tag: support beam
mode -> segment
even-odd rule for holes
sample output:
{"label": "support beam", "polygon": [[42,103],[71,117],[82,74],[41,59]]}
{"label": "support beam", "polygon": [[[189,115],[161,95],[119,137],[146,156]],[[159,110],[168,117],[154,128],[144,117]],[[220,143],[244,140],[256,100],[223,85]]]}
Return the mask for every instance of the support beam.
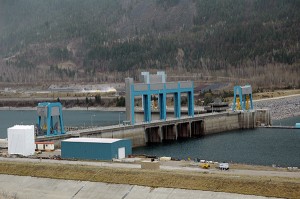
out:
{"label": "support beam", "polygon": [[174,92],[174,115],[176,118],[180,118],[181,116],[181,94],[180,92],[176,92],[175,94]]}
{"label": "support beam", "polygon": [[134,92],[133,78],[126,78],[125,81],[125,86],[126,96],[125,100],[126,110],[126,119],[128,122],[129,120],[131,124],[133,124],[135,123],[134,108],[134,99],[133,90]]}
{"label": "support beam", "polygon": [[166,120],[166,95],[165,93],[161,93],[160,95],[159,93],[159,102],[160,118],[162,120]]}
{"label": "support beam", "polygon": [[151,95],[147,94],[145,94],[144,96],[143,94],[144,106],[144,122],[150,122],[151,120]]}
{"label": "support beam", "polygon": [[194,94],[193,90],[187,93],[188,103],[188,116],[194,117]]}
{"label": "support beam", "polygon": [[161,143],[163,141],[163,137],[162,126],[159,126],[158,133],[160,140]]}

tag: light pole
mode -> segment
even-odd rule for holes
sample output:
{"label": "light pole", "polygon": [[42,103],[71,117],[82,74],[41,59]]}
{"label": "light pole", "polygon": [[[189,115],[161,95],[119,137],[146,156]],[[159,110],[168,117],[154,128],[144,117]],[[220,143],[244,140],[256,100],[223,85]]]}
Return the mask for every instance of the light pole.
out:
{"label": "light pole", "polygon": [[119,127],[120,125],[120,115],[124,113],[123,112],[119,112]]}
{"label": "light pole", "polygon": [[91,115],[91,126],[93,126],[93,117],[97,116],[94,114],[95,115]]}

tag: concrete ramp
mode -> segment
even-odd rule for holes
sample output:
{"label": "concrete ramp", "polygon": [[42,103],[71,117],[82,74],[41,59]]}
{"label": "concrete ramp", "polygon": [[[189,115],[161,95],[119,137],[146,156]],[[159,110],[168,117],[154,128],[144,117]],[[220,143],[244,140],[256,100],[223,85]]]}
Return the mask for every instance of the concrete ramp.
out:
{"label": "concrete ramp", "polygon": [[154,188],[141,186],[121,184],[110,184],[98,182],[78,181],[41,178],[26,176],[0,175],[0,198],[19,198],[17,199],[29,198],[33,199],[37,198],[50,199],[54,198],[69,199],[73,198],[78,199],[85,199],[89,198],[93,199],[97,198],[106,199],[138,199],[149,198],[147,199],[156,198],[165,199],[170,198],[174,199],[189,198],[200,199],[198,198],[213,199],[268,199],[265,197],[219,192],[204,191],[196,190],[190,190],[167,188]]}

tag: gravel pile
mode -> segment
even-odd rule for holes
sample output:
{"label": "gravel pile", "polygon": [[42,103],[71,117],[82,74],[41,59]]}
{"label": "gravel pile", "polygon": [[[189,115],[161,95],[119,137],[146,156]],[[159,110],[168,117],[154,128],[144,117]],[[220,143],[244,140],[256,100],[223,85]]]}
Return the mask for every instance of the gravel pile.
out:
{"label": "gravel pile", "polygon": [[266,100],[256,101],[253,103],[255,108],[257,109],[264,108],[269,108],[271,111],[271,115],[272,119],[277,120],[281,119],[300,115],[300,96],[292,96],[294,97],[289,97],[277,99],[272,99]]}

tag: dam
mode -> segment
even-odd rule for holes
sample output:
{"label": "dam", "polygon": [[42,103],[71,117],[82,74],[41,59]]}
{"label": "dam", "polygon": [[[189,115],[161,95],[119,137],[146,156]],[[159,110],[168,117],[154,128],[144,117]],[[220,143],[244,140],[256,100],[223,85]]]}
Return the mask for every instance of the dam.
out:
{"label": "dam", "polygon": [[123,124],[110,126],[91,128],[69,131],[65,134],[52,136],[40,136],[36,137],[36,142],[47,141],[53,141],[57,147],[60,147],[60,141],[72,137],[85,137],[108,138],[127,138],[132,140],[133,147],[144,146],[148,143],[156,143],[184,138],[190,138],[203,136],[223,132],[240,129],[248,129],[255,128],[260,125],[263,124],[267,126],[271,124],[271,120],[268,109],[259,109],[251,111],[232,111],[217,113],[216,112],[196,115],[193,117],[187,116],[183,116],[180,118],[169,118],[164,121],[156,120],[149,122],[140,122],[133,125],[129,124]]}
{"label": "dam", "polygon": [[[134,83],[132,78],[125,78],[126,102],[126,117],[127,121],[122,124],[112,126],[93,128],[71,131],[57,135],[50,136],[50,130],[54,128],[53,116],[59,116],[60,121],[62,121],[61,111],[56,106],[51,109],[52,103],[48,107],[41,103],[39,120],[40,122],[42,117],[48,121],[47,126],[47,136],[38,136],[35,141],[54,141],[58,146],[61,140],[72,137],[118,138],[128,138],[132,140],[132,147],[144,146],[148,143],[157,143],[185,138],[198,137],[215,133],[239,129],[245,129],[254,128],[261,125],[266,126],[271,125],[270,111],[266,109],[254,110],[252,102],[252,88],[250,85],[234,87],[234,101],[232,110],[228,110],[224,112],[216,112],[201,114],[195,114],[194,99],[194,85],[192,81],[170,82],[166,82],[166,74],[162,71],[158,71],[157,74],[150,75],[149,72],[142,72],[143,83]],[[172,99],[173,103],[173,117],[167,116],[167,103],[168,97]],[[138,113],[136,110],[136,104],[135,97],[141,97],[142,101],[142,111]],[[182,115],[182,94],[186,96],[187,107],[186,115]],[[153,112],[153,106],[151,102],[152,98],[158,99],[157,116]],[[38,129],[41,130],[41,124]]]}

